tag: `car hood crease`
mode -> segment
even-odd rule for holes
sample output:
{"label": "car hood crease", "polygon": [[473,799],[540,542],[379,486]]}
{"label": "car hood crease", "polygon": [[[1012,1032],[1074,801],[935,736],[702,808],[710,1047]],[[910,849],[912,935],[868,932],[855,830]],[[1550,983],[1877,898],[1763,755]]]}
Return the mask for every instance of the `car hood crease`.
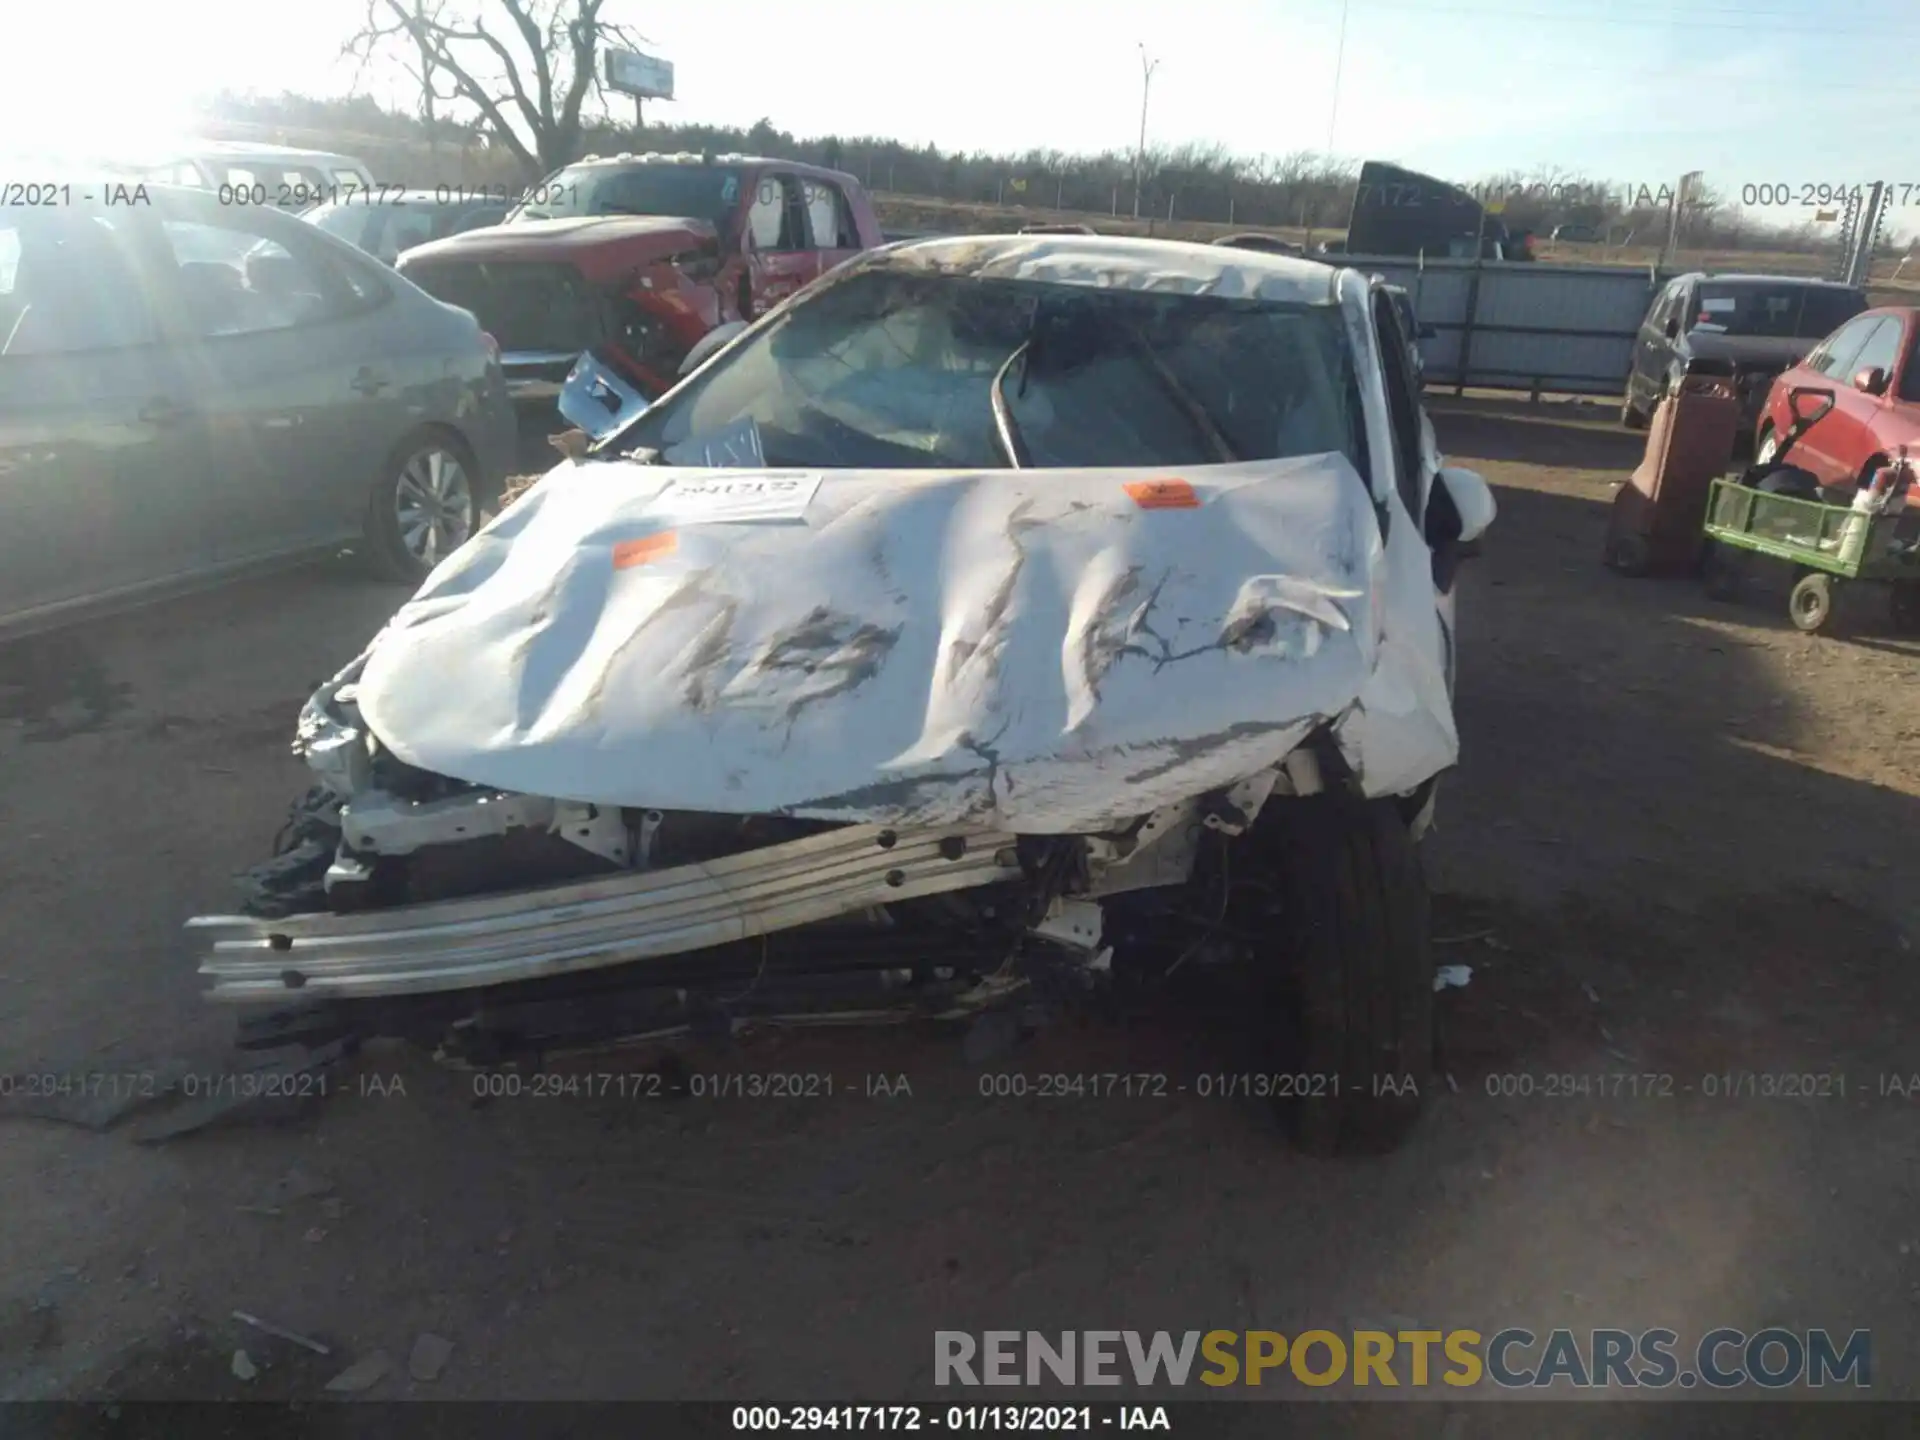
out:
{"label": "car hood crease", "polygon": [[[1365,486],[1344,457],[1327,455],[1172,472],[1108,469],[1029,472],[687,470],[621,461],[567,463],[549,475],[445,563],[374,641],[355,689],[362,719],[402,761],[477,785],[604,804],[910,825],[979,820],[1040,834],[1092,829],[1232,782],[1281,760],[1308,732],[1352,707],[1378,663],[1380,532]],[[751,518],[714,489],[772,481],[796,499]]]}

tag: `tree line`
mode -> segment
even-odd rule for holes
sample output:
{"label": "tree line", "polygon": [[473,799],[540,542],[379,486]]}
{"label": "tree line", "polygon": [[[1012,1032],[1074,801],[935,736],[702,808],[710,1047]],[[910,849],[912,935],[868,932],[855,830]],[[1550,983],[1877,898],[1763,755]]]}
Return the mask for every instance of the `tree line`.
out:
{"label": "tree line", "polygon": [[[366,96],[330,99],[291,95],[269,98],[226,94],[208,104],[213,119],[369,137],[389,154],[393,145],[455,150],[470,159],[479,156],[504,179],[530,181],[550,168],[587,154],[651,151],[753,154],[812,163],[853,174],[872,191],[964,203],[1123,216],[1140,215],[1257,228],[1344,228],[1354,198],[1359,164],[1307,149],[1247,155],[1213,142],[1147,147],[1136,178],[1136,156],[1120,149],[1088,154],[1037,147],[1013,153],[917,146],[881,136],[798,136],[763,118],[748,126],[620,123],[608,117],[582,116],[564,150],[502,145],[489,122],[385,110]],[[1657,245],[1666,237],[1675,185],[1646,184],[1629,192],[1593,184],[1576,172],[1550,167],[1475,178],[1445,177],[1483,197],[1500,196],[1505,225],[1545,236],[1562,223],[1588,226],[1612,244]],[[1682,241],[1688,248],[1810,250],[1833,242],[1814,225],[1773,225],[1741,212],[1710,187],[1693,191],[1682,217]]]}

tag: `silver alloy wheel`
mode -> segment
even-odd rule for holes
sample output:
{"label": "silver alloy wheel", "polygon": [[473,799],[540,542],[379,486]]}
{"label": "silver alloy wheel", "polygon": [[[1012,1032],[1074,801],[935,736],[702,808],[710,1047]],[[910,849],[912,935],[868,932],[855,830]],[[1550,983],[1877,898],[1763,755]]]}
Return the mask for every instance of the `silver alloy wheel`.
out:
{"label": "silver alloy wheel", "polygon": [[1756,466],[1766,465],[1773,460],[1780,447],[1777,435],[1770,430],[1760,444],[1755,456]]}
{"label": "silver alloy wheel", "polygon": [[437,445],[420,449],[408,461],[397,478],[394,500],[399,538],[408,555],[430,568],[467,540],[472,530],[472,490],[460,459],[448,449]]}

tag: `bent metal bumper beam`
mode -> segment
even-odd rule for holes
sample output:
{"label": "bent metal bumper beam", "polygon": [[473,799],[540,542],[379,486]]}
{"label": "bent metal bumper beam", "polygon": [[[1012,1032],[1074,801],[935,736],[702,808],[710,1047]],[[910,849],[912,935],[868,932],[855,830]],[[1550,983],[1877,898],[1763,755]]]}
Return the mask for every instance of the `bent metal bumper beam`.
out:
{"label": "bent metal bumper beam", "polygon": [[865,824],[692,865],[604,877],[555,887],[376,911],[264,919],[236,916],[197,916],[186,923],[211,942],[199,970],[211,980],[208,998],[238,1003],[283,1002],[291,996],[353,998],[464,989],[612,966],[745,940],[889,902],[971,888],[1019,876],[1014,836],[959,825],[904,832]]}

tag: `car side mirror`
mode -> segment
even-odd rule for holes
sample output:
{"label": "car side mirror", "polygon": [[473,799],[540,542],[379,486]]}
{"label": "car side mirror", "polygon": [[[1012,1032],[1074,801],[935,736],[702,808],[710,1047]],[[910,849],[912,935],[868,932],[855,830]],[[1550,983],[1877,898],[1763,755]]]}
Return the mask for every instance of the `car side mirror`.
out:
{"label": "car side mirror", "polygon": [[1668,339],[1677,339],[1680,332],[1680,319],[1676,316],[1668,319],[1665,325],[1664,333]]}
{"label": "car side mirror", "polygon": [[1881,396],[1888,386],[1888,376],[1886,370],[1881,367],[1875,366],[1861,369],[1853,376],[1853,384],[1860,391],[1871,396]]}
{"label": "car side mirror", "polygon": [[1451,541],[1457,542],[1463,554],[1477,553],[1479,541],[1496,517],[1497,506],[1489,484],[1477,472],[1460,467],[1444,466],[1436,474],[1432,493],[1428,499],[1426,523],[1427,539],[1430,545]]}

